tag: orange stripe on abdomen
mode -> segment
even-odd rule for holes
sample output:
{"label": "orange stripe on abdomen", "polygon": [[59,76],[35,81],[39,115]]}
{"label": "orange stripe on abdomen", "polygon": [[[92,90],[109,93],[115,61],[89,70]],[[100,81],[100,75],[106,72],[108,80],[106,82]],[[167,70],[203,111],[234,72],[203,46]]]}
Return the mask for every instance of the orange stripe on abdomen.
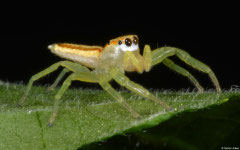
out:
{"label": "orange stripe on abdomen", "polygon": [[102,50],[103,48],[99,46],[92,46],[82,45],[74,44],[64,43],[60,43],[62,44],[57,44],[59,47],[73,49],[81,50],[86,51],[97,51],[102,52]]}

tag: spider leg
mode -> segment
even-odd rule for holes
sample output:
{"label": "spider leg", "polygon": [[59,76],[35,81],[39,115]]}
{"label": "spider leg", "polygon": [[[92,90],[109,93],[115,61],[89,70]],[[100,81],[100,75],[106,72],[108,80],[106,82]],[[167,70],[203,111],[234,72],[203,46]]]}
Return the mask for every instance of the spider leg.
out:
{"label": "spider leg", "polygon": [[84,72],[82,71],[86,72],[90,72],[87,68],[79,64],[74,63],[69,61],[62,61],[58,62],[54,64],[42,71],[36,74],[31,77],[28,84],[27,89],[24,94],[22,98],[20,100],[18,104],[18,105],[22,105],[28,94],[32,86],[33,82],[47,75],[56,70],[61,66],[65,67],[74,72]]}
{"label": "spider leg", "polygon": [[151,49],[149,45],[145,45],[143,52],[144,64],[145,71],[148,72],[151,68],[152,64],[152,60]]}
{"label": "spider leg", "polygon": [[71,71],[70,70],[66,68],[64,68],[56,79],[54,83],[50,86],[48,87],[47,91],[50,91],[54,89],[58,84],[67,72]]}
{"label": "spider leg", "polygon": [[163,60],[163,64],[170,68],[171,69],[181,74],[182,75],[187,77],[196,87],[199,91],[199,92],[203,92],[203,88],[202,87],[192,74],[183,68],[174,63],[175,62],[171,60],[167,58]]}
{"label": "spider leg", "polygon": [[214,73],[210,68],[210,67],[206,65],[198,60],[192,57],[186,52],[180,49],[172,47],[161,47],[163,48],[159,48],[153,51],[152,52],[152,64],[153,66],[161,62],[168,57],[171,56],[175,55],[182,60],[187,64],[196,69],[203,72],[208,74],[216,88],[217,92],[221,92],[221,89],[218,81]]}
{"label": "spider leg", "polygon": [[140,115],[135,111],[131,108],[131,107],[118,92],[112,88],[112,87],[109,83],[105,81],[101,81],[100,83],[99,81],[100,86],[112,96],[116,100],[125,108],[136,118],[140,117]]}
{"label": "spider leg", "polygon": [[136,57],[137,56],[133,55],[135,54],[129,51],[127,51],[126,53],[125,51],[124,58],[124,64],[128,64],[130,60],[132,63],[136,68],[139,73],[142,73],[144,69],[144,66],[140,63],[142,63],[141,59]]}
{"label": "spider leg", "polygon": [[149,99],[159,104],[165,108],[163,109],[171,110],[171,108],[165,103],[160,100],[151,93],[146,89],[140,85],[132,81],[117,69],[113,68],[112,68],[110,72],[111,75],[116,82],[122,86],[126,87],[126,88],[135,93],[141,96]]}
{"label": "spider leg", "polygon": [[63,83],[61,87],[55,96],[53,112],[50,118],[49,123],[49,124],[47,125],[52,126],[54,121],[56,117],[59,106],[59,101],[62,96],[67,89],[68,89],[71,84],[71,83],[73,80],[77,80],[87,82],[97,83],[98,82],[98,78],[97,78],[96,74],[95,74],[91,72],[75,72],[77,73],[73,73],[67,77],[67,78]]}
{"label": "spider leg", "polygon": [[140,51],[134,52],[126,51],[124,55],[124,65],[126,65],[126,66],[130,63],[135,67],[137,72],[140,73],[141,73],[145,70],[147,73],[151,68],[152,62],[152,58],[150,46],[149,45],[145,45],[143,52],[143,56],[138,52]]}

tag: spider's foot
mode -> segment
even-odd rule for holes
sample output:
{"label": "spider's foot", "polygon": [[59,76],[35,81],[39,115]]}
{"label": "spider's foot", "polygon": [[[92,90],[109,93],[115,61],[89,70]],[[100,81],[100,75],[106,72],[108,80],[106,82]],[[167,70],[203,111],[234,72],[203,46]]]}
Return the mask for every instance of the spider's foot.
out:
{"label": "spider's foot", "polygon": [[48,123],[48,127],[52,127],[53,125],[53,123]]}
{"label": "spider's foot", "polygon": [[133,117],[138,119],[139,118],[141,117],[138,113],[132,110],[131,113]]}
{"label": "spider's foot", "polygon": [[140,115],[135,119],[140,120],[143,118],[141,115]]}
{"label": "spider's foot", "polygon": [[175,109],[170,107],[168,111],[170,112],[174,112],[175,110]]}
{"label": "spider's foot", "polygon": [[16,103],[16,107],[21,107],[22,105],[18,103],[17,105]]}
{"label": "spider's foot", "polygon": [[56,112],[53,112],[50,118],[48,125],[50,127],[52,127],[56,117]]}
{"label": "spider's foot", "polygon": [[46,92],[54,91],[54,88],[50,86],[50,87],[47,88]]}
{"label": "spider's foot", "polygon": [[18,104],[15,105],[18,107],[22,106],[23,103],[26,98],[25,94],[19,101]]}
{"label": "spider's foot", "polygon": [[22,107],[23,105],[23,97],[16,105],[16,107]]}

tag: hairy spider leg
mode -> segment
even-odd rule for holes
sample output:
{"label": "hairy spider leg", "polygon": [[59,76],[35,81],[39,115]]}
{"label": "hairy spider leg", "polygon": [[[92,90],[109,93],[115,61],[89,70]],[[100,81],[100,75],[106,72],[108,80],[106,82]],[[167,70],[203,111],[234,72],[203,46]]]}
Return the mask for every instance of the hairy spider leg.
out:
{"label": "hairy spider leg", "polygon": [[[167,58],[163,60],[162,59],[163,64],[173,70],[184,76],[186,76],[196,87],[199,91],[199,92],[203,92],[203,88],[202,87],[192,74],[183,68],[176,64],[171,60]],[[144,61],[145,59],[145,64],[150,64],[150,68],[152,67],[152,59],[151,49],[149,45],[145,45],[143,53]],[[148,53],[148,56],[150,52],[151,59],[144,57],[145,52],[146,53]],[[154,63],[156,64],[153,64],[154,65],[158,64],[159,63]]]}
{"label": "hairy spider leg", "polygon": [[147,73],[150,70],[152,62],[152,58],[151,51],[150,47],[147,45],[146,45],[143,52],[143,56],[141,56],[141,55],[137,53],[138,54],[134,54],[134,53],[130,51],[126,51],[124,55],[124,64],[126,65],[130,63],[135,67],[137,72],[140,73],[141,73],[145,70]]}
{"label": "hairy spider leg", "polygon": [[152,58],[151,49],[149,45],[145,45],[143,52],[144,63],[145,67],[145,71],[147,72],[151,69],[152,63]]}
{"label": "hairy spider leg", "polygon": [[[153,66],[164,61],[167,57],[175,55],[182,60],[187,64],[196,69],[203,72],[208,74],[213,83],[216,88],[217,92],[221,92],[221,89],[218,81],[213,71],[208,66],[203,63],[192,57],[186,52],[178,48],[170,47],[161,47],[163,48],[159,48],[153,51],[152,52],[152,66]],[[175,70],[183,75],[185,74],[189,74],[187,72],[181,69],[181,71],[175,69]],[[192,78],[191,75],[186,76],[194,83],[195,81],[190,78]],[[167,60],[166,62],[165,60],[165,65],[168,64],[167,66],[168,66],[170,62]],[[196,83],[195,86],[197,87]],[[174,69],[173,66],[172,68]],[[186,73],[183,73],[184,72]]]}
{"label": "hairy spider leg", "polygon": [[54,83],[52,85],[48,87],[47,91],[50,91],[54,89],[58,84],[64,76],[66,73],[70,72],[70,70],[66,68],[64,68],[56,79]]}
{"label": "hairy spider leg", "polygon": [[18,105],[22,105],[24,102],[32,86],[33,82],[45,76],[58,69],[60,66],[65,67],[74,72],[90,72],[89,69],[79,64],[74,63],[69,61],[61,61],[59,62],[58,62],[54,64],[42,71],[36,74],[31,77],[28,84],[27,89],[24,94],[22,98],[20,100],[18,104]]}
{"label": "hairy spider leg", "polygon": [[204,91],[203,88],[196,79],[190,72],[185,69],[174,63],[175,62],[171,60],[167,58],[162,61],[164,65],[165,65],[171,69],[177,72],[182,75],[187,77],[196,87],[198,90],[198,91],[202,93]]}
{"label": "hairy spider leg", "polygon": [[138,59],[132,52],[128,51],[126,51],[124,55],[124,62],[123,62],[126,66],[130,61],[132,63],[135,68],[136,68],[137,72],[142,73],[144,69],[144,65],[143,67],[141,60]]}
{"label": "hairy spider leg", "polygon": [[159,104],[165,108],[163,109],[171,110],[171,108],[165,103],[160,100],[151,93],[146,89],[140,85],[132,81],[122,73],[116,68],[112,68],[110,72],[110,73],[112,77],[116,82],[122,86],[126,87],[126,88],[135,93],[141,96],[149,99]]}
{"label": "hairy spider leg", "polygon": [[52,126],[56,117],[58,111],[59,105],[59,101],[62,96],[67,89],[68,89],[71,84],[72,81],[75,80],[81,81],[85,82],[96,83],[98,82],[98,78],[96,74],[92,72],[77,72],[73,73],[67,77],[67,78],[63,83],[61,87],[55,96],[53,112],[50,118],[48,126]]}
{"label": "hairy spider leg", "polygon": [[117,91],[112,88],[112,87],[108,82],[104,81],[100,81],[99,83],[102,88],[106,91],[116,100],[125,108],[136,118],[139,118],[140,116],[137,112],[132,109],[132,108],[124,99]]}

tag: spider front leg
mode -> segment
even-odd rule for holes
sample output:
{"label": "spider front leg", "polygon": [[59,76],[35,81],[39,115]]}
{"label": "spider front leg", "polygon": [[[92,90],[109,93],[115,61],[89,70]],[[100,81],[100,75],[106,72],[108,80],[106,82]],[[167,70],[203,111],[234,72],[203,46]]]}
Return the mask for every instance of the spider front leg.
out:
{"label": "spider front leg", "polygon": [[111,95],[116,100],[125,108],[136,118],[139,118],[140,116],[137,112],[132,109],[132,108],[124,99],[117,91],[112,88],[112,87],[108,82],[104,81],[100,81],[99,83],[101,87]]}
{"label": "spider front leg", "polygon": [[[163,64],[170,68],[171,69],[179,73],[184,76],[188,77],[190,80],[197,88],[200,92],[203,92],[203,88],[202,87],[199,83],[193,76],[193,75],[183,68],[175,64],[172,60],[168,59],[164,59],[166,60],[163,60]],[[149,45],[145,45],[143,53],[143,56],[145,64],[145,71],[149,71],[152,66],[152,59],[156,60],[154,59],[156,58],[152,58],[152,54],[151,49]],[[154,63],[153,65],[155,65]]]}
{"label": "spider front leg", "polygon": [[167,57],[175,55],[189,65],[194,68],[198,70],[208,74],[216,88],[217,92],[221,92],[221,89],[218,81],[213,71],[208,66],[192,57],[186,52],[180,49],[172,47],[161,47],[163,48],[159,48],[153,51],[152,52],[152,64],[153,66],[159,63],[164,62],[164,64],[177,72],[181,73],[183,75],[187,76],[195,85],[197,87],[201,89],[201,88],[198,84],[193,76],[183,68],[176,67],[176,64],[175,64],[167,59],[166,59]]}
{"label": "spider front leg", "polygon": [[132,81],[130,81],[128,77],[127,77],[121,72],[116,68],[112,68],[110,72],[111,75],[116,82],[122,86],[126,87],[126,88],[135,93],[141,96],[149,99],[159,104],[165,108],[163,109],[170,110],[172,109],[164,102],[160,100],[151,93],[146,89],[140,85]]}
{"label": "spider front leg", "polygon": [[198,90],[198,91],[202,93],[204,91],[203,88],[195,78],[192,74],[183,68],[177,65],[171,60],[167,58],[163,60],[163,64],[170,68],[171,69],[177,72],[182,75],[187,77],[196,87]]}
{"label": "spider front leg", "polygon": [[149,45],[145,45],[143,52],[144,66],[145,71],[147,72],[151,69],[152,65],[152,58],[151,49]]}

